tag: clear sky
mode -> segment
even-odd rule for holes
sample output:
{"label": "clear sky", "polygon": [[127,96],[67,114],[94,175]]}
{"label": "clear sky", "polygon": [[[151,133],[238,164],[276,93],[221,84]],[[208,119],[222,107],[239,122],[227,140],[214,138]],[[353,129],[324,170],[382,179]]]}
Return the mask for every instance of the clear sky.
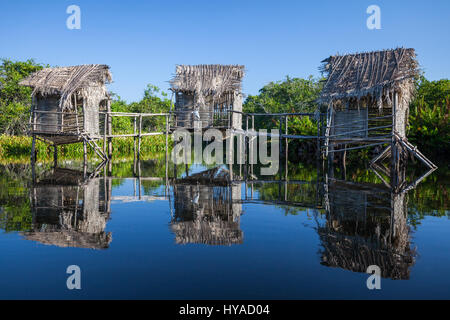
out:
{"label": "clear sky", "polygon": [[[110,65],[114,81],[108,88],[130,102],[140,99],[147,84],[151,83],[167,91],[168,81],[173,75],[176,64],[244,64],[247,72],[244,82],[244,94],[257,94],[259,89],[269,82],[281,80],[287,75],[295,77],[319,76],[320,61],[332,54],[384,49],[401,46],[416,48],[419,62],[427,78],[434,80],[450,77],[450,0],[416,0],[402,1],[361,0],[355,1],[233,0],[226,1],[206,0],[137,1],[74,0],[35,1],[25,0],[0,0],[0,57],[21,60],[33,58],[38,62],[58,66],[98,63]],[[70,30],[66,27],[67,7],[73,4],[81,7],[81,30]],[[381,30],[369,30],[366,25],[368,5],[377,4],[381,10]]]}

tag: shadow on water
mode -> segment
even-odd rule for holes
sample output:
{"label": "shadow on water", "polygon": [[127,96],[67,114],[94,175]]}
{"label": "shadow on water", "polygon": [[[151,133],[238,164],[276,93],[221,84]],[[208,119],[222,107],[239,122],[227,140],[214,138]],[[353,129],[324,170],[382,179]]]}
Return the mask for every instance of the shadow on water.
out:
{"label": "shadow on water", "polygon": [[[231,171],[225,166],[210,168],[199,166],[186,167],[181,173],[171,168],[166,171],[161,161],[147,161],[140,163],[113,163],[103,167],[89,168],[89,171],[64,168],[38,167],[32,179],[30,167],[23,165],[19,167],[9,166],[1,168],[0,183],[5,186],[0,193],[0,227],[7,232],[19,231],[24,239],[55,246],[100,249],[108,249],[112,240],[112,234],[106,231],[111,214],[111,202],[119,202],[165,200],[170,209],[169,228],[176,244],[237,245],[245,243],[244,233],[241,229],[240,221],[246,205],[261,204],[274,206],[284,209],[286,214],[294,214],[306,209],[313,213],[315,229],[320,240],[319,257],[321,265],[358,272],[366,272],[368,265],[379,265],[384,278],[408,279],[417,253],[411,242],[411,231],[419,223],[414,208],[420,207],[420,194],[440,189],[433,174],[411,189],[411,182],[400,189],[391,187],[378,171],[361,170],[363,177],[335,178],[335,173],[329,174],[315,168],[298,166],[288,174],[262,178],[251,174],[245,176],[235,168]],[[435,208],[439,207],[443,214],[447,214],[447,186],[444,182],[441,194],[435,192],[437,204],[426,213],[431,204],[422,205],[421,214],[439,215]],[[112,190],[128,179],[133,179],[134,195],[113,195]],[[408,193],[412,193],[413,204],[408,206]],[[170,178],[167,172],[174,173]]]}

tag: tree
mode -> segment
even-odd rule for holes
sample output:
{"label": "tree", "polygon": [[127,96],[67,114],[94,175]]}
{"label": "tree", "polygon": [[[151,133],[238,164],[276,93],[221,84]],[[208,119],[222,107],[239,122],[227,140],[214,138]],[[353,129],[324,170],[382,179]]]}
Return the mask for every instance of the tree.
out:
{"label": "tree", "polygon": [[[276,82],[271,82],[259,90],[259,95],[253,96],[248,96],[243,106],[244,112],[251,113],[281,113],[304,112],[314,112],[317,107],[316,101],[321,91],[322,85],[320,81],[311,76],[307,79],[295,78],[290,78],[288,75],[285,80]],[[257,117],[258,119],[255,118],[256,126],[270,128],[278,124],[277,119],[266,117]]]}
{"label": "tree", "polygon": [[[147,88],[144,92],[144,96],[142,100],[138,102],[131,103],[129,107],[131,112],[142,113],[165,113],[170,111],[171,101],[167,98],[167,94],[154,85],[148,84]],[[165,117],[160,116],[156,117],[143,117],[143,130],[150,130],[161,129],[165,128]]]}
{"label": "tree", "polygon": [[450,116],[450,80],[446,79],[442,79],[437,81],[429,81],[422,75],[417,83],[417,88],[415,98],[410,105],[409,128],[409,137],[411,141],[419,146],[422,150],[444,154],[450,152],[450,127],[448,123]]}
{"label": "tree", "polygon": [[44,67],[31,59],[24,62],[17,61],[15,62],[8,59],[2,59],[0,66],[0,134],[21,135],[25,133],[26,131],[31,103],[31,88],[20,86],[19,83],[22,79],[35,72],[43,68]]}

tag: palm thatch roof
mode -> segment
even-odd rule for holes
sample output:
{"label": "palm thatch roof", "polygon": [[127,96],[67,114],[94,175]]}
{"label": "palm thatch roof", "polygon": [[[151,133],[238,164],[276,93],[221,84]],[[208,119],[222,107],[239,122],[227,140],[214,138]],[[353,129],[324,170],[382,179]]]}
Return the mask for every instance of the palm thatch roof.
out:
{"label": "palm thatch roof", "polygon": [[97,95],[107,96],[105,84],[112,82],[112,76],[107,65],[92,64],[88,65],[84,65],[65,67],[45,68],[32,74],[23,80],[18,84],[25,86],[33,87],[33,96],[39,93],[41,95],[60,95],[60,106],[65,105],[68,101],[74,92],[84,97],[88,97],[94,94]]}
{"label": "palm thatch roof", "polygon": [[379,108],[382,103],[382,99],[386,99],[390,102],[390,94],[395,91],[402,93],[409,98],[414,88],[414,79],[418,74],[416,57],[414,49],[397,48],[397,49],[332,56],[322,61],[321,71],[326,73],[327,77],[319,101],[323,103],[328,103],[334,100],[339,100],[353,98],[359,99],[365,96],[370,95],[375,98]]}
{"label": "palm thatch roof", "polygon": [[244,75],[244,66],[240,65],[216,65],[176,65],[176,73],[174,77],[170,82],[172,91],[188,93],[201,96],[212,96],[215,101],[225,93],[236,92],[241,92],[241,82]]}

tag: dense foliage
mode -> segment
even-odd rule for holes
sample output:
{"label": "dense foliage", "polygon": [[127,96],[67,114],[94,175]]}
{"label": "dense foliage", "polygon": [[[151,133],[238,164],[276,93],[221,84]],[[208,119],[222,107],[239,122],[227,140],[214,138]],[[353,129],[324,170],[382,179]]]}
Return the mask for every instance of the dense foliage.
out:
{"label": "dense foliage", "polygon": [[[259,95],[252,96],[248,96],[243,106],[243,111],[247,113],[286,113],[299,112],[312,113],[317,109],[316,101],[319,96],[321,89],[321,82],[311,76],[307,79],[295,78],[286,77],[285,81],[272,82],[263,87],[260,91]],[[278,119],[271,117],[255,117],[255,127],[260,128],[269,128],[278,127]]]}
{"label": "dense foliage", "polygon": [[[171,102],[166,93],[162,91],[156,86],[149,84],[144,92],[143,98],[138,102],[133,102],[128,104],[118,96],[114,95],[113,101],[111,105],[111,111],[116,112],[151,113],[165,113],[170,111]],[[134,131],[134,119],[131,117],[113,117],[113,129],[114,133],[130,133]],[[165,124],[165,119],[164,115],[159,117],[143,117],[142,122],[142,129],[144,132],[148,132],[160,130],[164,130]]]}
{"label": "dense foliage", "polygon": [[409,132],[408,136],[412,143],[419,145],[420,148],[428,152],[443,153],[448,153],[450,150],[450,128],[448,123],[450,115],[450,80],[429,81],[422,77],[417,85],[417,90],[416,97],[410,107],[409,126]]}
{"label": "dense foliage", "polygon": [[26,132],[31,102],[31,88],[20,86],[18,84],[22,79],[30,74],[43,68],[44,67],[33,60],[28,60],[24,62],[16,62],[6,59],[2,59],[0,66],[0,134],[18,135],[23,134]]}

